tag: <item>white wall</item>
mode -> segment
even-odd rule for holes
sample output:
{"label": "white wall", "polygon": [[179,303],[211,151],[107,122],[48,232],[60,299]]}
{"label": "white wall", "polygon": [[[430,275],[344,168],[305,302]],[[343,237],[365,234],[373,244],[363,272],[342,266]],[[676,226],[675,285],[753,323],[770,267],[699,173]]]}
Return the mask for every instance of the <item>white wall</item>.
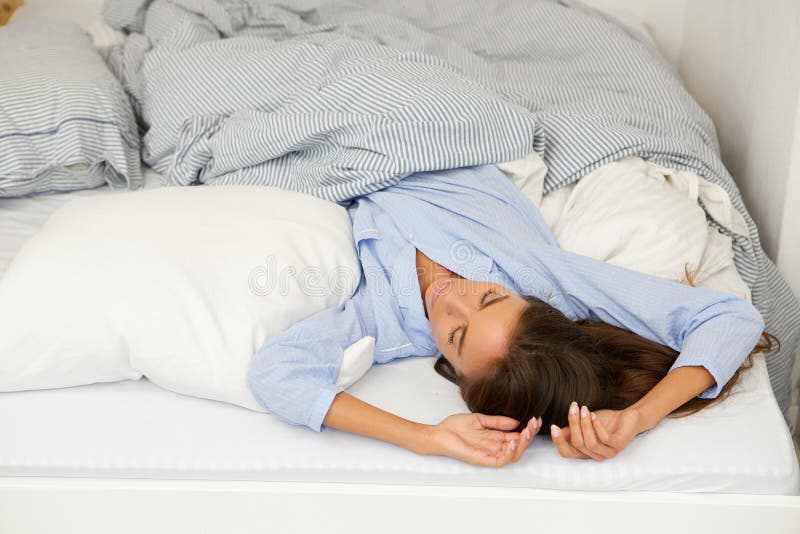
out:
{"label": "white wall", "polygon": [[[794,139],[792,144],[790,169],[786,189],[777,259],[777,264],[798,296],[800,293],[800,95],[798,95],[797,110],[794,129]],[[797,62],[800,67],[800,50]]]}

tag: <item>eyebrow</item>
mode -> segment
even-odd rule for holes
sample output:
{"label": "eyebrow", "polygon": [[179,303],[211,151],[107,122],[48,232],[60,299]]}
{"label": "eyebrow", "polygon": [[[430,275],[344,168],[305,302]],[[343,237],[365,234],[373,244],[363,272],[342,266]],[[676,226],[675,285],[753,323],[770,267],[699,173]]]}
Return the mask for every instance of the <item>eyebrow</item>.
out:
{"label": "eyebrow", "polygon": [[[468,327],[465,326],[463,330],[462,334],[459,340],[459,343],[457,351],[457,354],[460,358],[461,353],[466,337]],[[481,311],[494,304],[509,298],[509,295],[505,295],[491,300],[489,303],[482,306],[480,311]]]}

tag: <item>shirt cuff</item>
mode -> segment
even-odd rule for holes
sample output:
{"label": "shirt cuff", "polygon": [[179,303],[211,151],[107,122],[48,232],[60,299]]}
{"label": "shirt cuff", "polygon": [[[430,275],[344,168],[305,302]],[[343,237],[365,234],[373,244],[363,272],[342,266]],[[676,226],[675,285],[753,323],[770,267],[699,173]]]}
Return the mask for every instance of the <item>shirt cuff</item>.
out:
{"label": "shirt cuff", "polygon": [[321,390],[319,395],[313,405],[306,426],[320,433],[326,426],[322,424],[324,419],[328,412],[335,396],[340,392],[344,391],[344,389],[334,384],[331,384]]}
{"label": "shirt cuff", "polygon": [[673,365],[668,372],[672,372],[673,370],[681,367],[694,366],[702,367],[710,373],[716,382],[696,396],[703,399],[712,399],[717,397],[722,389],[721,384],[725,385],[729,379],[729,377],[725,377],[722,372],[711,365],[706,361],[685,359],[683,360],[678,359]]}

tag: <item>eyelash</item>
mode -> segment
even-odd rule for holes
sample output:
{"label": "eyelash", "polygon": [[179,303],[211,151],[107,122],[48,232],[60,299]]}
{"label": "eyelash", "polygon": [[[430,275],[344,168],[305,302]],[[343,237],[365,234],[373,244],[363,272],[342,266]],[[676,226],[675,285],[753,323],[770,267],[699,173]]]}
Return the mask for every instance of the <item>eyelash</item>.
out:
{"label": "eyelash", "polygon": [[[480,307],[484,306],[487,298],[494,293],[494,289],[488,289],[481,298]],[[462,327],[459,326],[453,329],[450,333],[448,337],[448,343],[453,346],[454,341],[454,337],[457,330]]]}

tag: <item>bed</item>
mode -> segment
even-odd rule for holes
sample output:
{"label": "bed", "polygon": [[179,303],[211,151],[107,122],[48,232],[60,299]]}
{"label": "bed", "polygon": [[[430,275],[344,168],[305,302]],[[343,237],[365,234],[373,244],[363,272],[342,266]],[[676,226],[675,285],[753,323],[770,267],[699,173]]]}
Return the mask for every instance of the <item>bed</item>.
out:
{"label": "bed", "polygon": [[[634,441],[619,458],[601,463],[561,459],[547,438],[537,438],[521,461],[498,470],[475,467],[447,458],[421,456],[378,442],[329,430],[320,435],[231,404],[176,394],[143,379],[64,388],[0,394],[0,532],[180,531],[254,531],[305,532],[323,528],[337,532],[406,531],[411,528],[482,530],[489,528],[595,528],[613,524],[616,531],[639,531],[643,523],[656,533],[705,526],[736,533],[767,528],[771,532],[794,532],[800,520],[800,470],[789,430],[773,391],[764,358],[758,355],[729,400],[690,417],[666,420]],[[412,420],[433,423],[465,409],[456,389],[433,372],[431,359],[414,358],[374,367],[348,390],[363,400]],[[0,200],[0,277],[18,252],[58,208],[75,198],[127,194],[105,186],[78,191]],[[537,203],[554,228],[578,187],[566,187],[542,199],[544,182],[520,184]],[[732,263],[704,285],[746,293],[748,287],[736,275]],[[145,167],[143,189],[161,188],[161,173]],[[602,167],[577,185],[601,180],[611,167]],[[81,17],[96,16],[96,2]]]}

